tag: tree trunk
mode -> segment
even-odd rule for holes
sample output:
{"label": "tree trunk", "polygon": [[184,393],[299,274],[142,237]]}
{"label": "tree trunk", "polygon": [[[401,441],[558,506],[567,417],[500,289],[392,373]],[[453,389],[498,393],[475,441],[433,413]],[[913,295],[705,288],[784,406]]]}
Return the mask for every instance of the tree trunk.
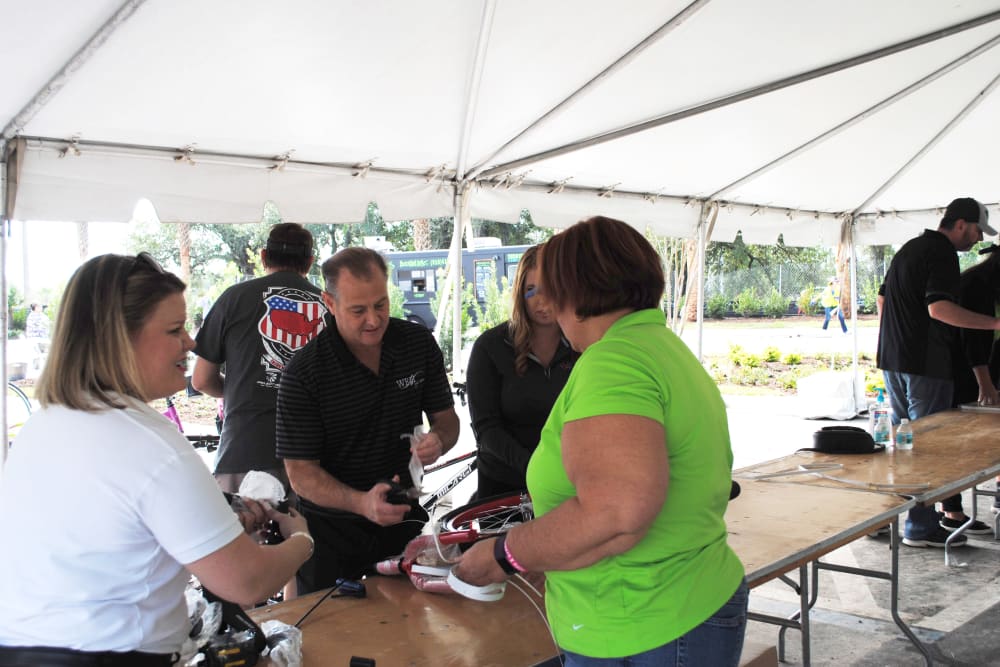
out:
{"label": "tree trunk", "polygon": [[179,251],[181,279],[186,283],[189,283],[191,279],[191,250],[190,223],[185,222],[177,225],[176,231],[179,247]]}
{"label": "tree trunk", "polygon": [[77,222],[78,249],[81,262],[85,261],[89,255],[89,222]]}
{"label": "tree trunk", "polygon": [[427,218],[412,220],[414,249],[418,251],[425,250],[429,250],[433,249],[431,237],[430,223]]}

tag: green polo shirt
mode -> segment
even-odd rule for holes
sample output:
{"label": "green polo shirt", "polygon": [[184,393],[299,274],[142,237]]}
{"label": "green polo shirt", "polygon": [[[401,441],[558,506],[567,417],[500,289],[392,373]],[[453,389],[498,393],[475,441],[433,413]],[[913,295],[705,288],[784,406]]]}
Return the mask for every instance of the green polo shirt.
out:
{"label": "green polo shirt", "polygon": [[[625,414],[650,418],[663,424],[670,469],[666,501],[643,539],[630,550],[579,570],[547,572],[546,591],[547,615],[558,643],[564,649],[591,657],[623,657],[652,649],[678,638],[705,621],[732,596],[744,576],[743,566],[728,544],[724,518],[730,490],[732,457],[725,406],[717,387],[685,344],[666,327],[663,312],[652,309],[632,313],[616,321],[601,339],[584,351],[554,406],[529,465],[527,480],[537,517],[543,515],[577,493],[563,470],[561,455],[561,434],[564,423],[598,415]],[[629,442],[607,442],[608,447],[627,449]],[[643,489],[621,489],[622,494],[643,493]]]}

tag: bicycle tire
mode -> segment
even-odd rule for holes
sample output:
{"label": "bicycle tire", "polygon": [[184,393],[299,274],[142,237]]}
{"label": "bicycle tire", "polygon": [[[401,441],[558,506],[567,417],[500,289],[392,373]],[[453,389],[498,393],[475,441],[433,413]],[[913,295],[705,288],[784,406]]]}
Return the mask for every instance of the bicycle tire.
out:
{"label": "bicycle tire", "polygon": [[477,500],[452,510],[443,516],[438,525],[438,534],[442,536],[449,535],[465,535],[472,541],[498,535],[505,532],[515,525],[534,519],[533,509],[529,495],[525,491],[511,494],[502,494]]}

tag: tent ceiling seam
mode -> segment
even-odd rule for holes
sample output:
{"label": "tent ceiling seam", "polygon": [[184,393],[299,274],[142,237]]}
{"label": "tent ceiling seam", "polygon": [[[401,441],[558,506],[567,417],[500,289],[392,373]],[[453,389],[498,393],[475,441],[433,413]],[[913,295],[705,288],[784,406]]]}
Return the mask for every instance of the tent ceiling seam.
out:
{"label": "tent ceiling seam", "polygon": [[504,150],[514,144],[532,131],[564,109],[585,92],[595,86],[606,78],[632,61],[643,51],[679,26],[711,0],[695,0],[646,37],[585,83],[567,96],[477,163],[470,171],[468,178],[475,178],[484,170],[486,165]]}
{"label": "tent ceiling seam", "polygon": [[878,188],[861,204],[853,210],[854,215],[866,207],[894,183],[911,168],[949,133],[953,130],[955,126],[992,93],[1000,82],[1000,74],[997,74],[985,88],[976,93],[970,101],[936,134]]}
{"label": "tent ceiling seam", "polygon": [[2,132],[3,137],[8,140],[17,135],[48,101],[62,89],[70,79],[110,37],[146,0],[127,0],[119,8],[45,84],[12,118]]}
{"label": "tent ceiling seam", "polygon": [[468,153],[475,115],[478,106],[480,86],[485,66],[495,10],[495,0],[486,0],[484,5],[476,51],[475,59],[471,69],[463,124],[461,132],[457,162],[457,177],[460,181],[465,179],[465,169],[468,159]]}
{"label": "tent ceiling seam", "polygon": [[515,169],[530,164],[638,133],[750,99],[876,60],[962,32],[1000,19],[1000,11],[994,11],[979,17],[836,62],[756,86],[634,124],[624,126],[503,163],[482,171],[480,175],[487,176]]}
{"label": "tent ceiling seam", "polygon": [[908,85],[852,117],[820,134],[711,194],[709,198],[721,197],[725,193],[766,173],[796,156],[836,135],[861,121],[898,102],[955,69],[995,47],[1000,41],[1000,35],[996,35],[973,49],[963,54],[929,74]]}

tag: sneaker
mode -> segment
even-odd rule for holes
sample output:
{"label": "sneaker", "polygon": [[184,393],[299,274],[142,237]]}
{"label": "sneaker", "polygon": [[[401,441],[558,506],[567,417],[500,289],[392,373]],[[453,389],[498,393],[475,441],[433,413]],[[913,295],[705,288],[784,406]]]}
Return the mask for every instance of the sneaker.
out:
{"label": "sneaker", "polygon": [[[913,547],[929,547],[944,548],[946,541],[950,535],[949,531],[939,528],[923,539],[904,537],[902,541],[905,545]],[[965,535],[958,535],[951,543],[951,547],[963,546],[967,543],[967,539]]]}
{"label": "sneaker", "polygon": [[868,538],[877,538],[881,536],[889,534],[890,529],[888,525],[879,528],[874,531],[867,534]]}
{"label": "sneaker", "polygon": [[1000,499],[996,499],[994,503],[991,508],[991,512],[995,515],[1000,514]]}
{"label": "sneaker", "polygon": [[[963,532],[972,535],[980,535],[991,534],[994,530],[982,521],[976,520]],[[949,532],[955,531],[965,523],[968,519],[961,519],[957,520],[946,517],[942,517],[939,524],[942,528]]]}

